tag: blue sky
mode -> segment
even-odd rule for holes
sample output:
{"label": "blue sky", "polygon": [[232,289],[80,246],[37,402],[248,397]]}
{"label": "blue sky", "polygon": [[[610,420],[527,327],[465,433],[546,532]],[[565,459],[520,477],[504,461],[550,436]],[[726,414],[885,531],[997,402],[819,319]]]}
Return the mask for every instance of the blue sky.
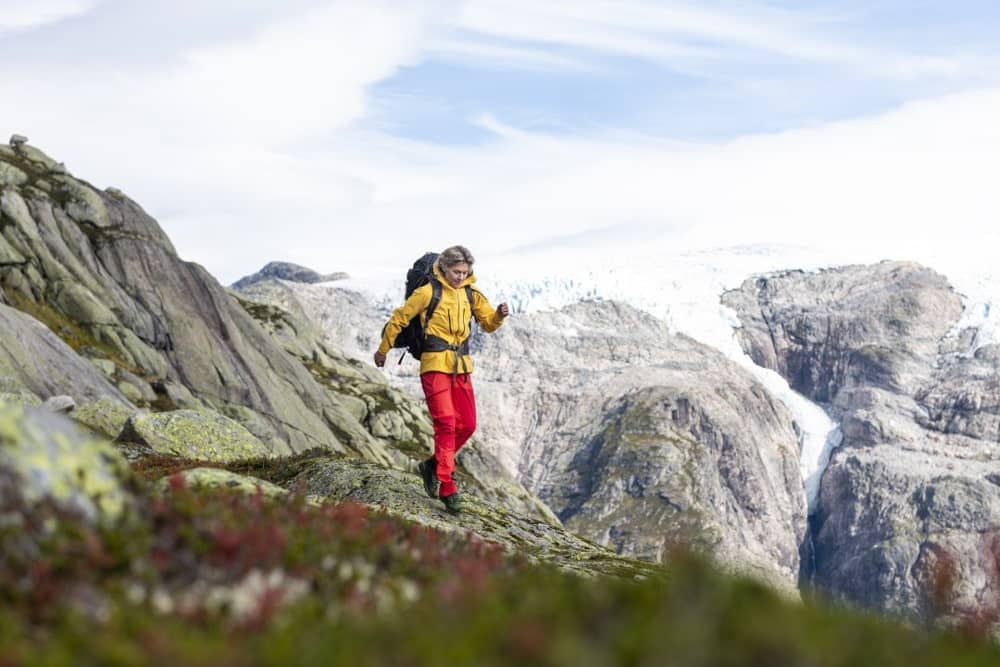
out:
{"label": "blue sky", "polygon": [[[810,7],[801,2],[759,4],[769,12],[744,11],[731,14],[749,22],[768,12],[794,30],[798,25],[825,42],[813,56],[788,54],[788,48],[770,48],[759,40],[730,41],[709,31],[644,31],[636,24],[619,26],[622,40],[633,34],[695,51],[670,57],[641,56],[626,48],[568,35],[548,41],[534,32],[522,38],[459,29],[451,41],[493,51],[462,59],[460,48],[433,53],[417,65],[404,68],[372,88],[373,96],[384,103],[375,121],[388,131],[419,140],[450,143],[486,142],[491,134],[475,124],[478,115],[488,111],[521,128],[566,135],[610,129],[631,129],[679,140],[720,140],[884,112],[910,99],[942,95],[990,81],[995,73],[979,71],[974,62],[981,57],[984,68],[995,55],[995,30],[1000,24],[1000,6],[986,2],[815,3]],[[896,75],[878,70],[889,58],[919,66],[921,59],[968,60],[961,71],[935,71],[928,62],[927,71]],[[715,3],[721,16],[741,3]],[[648,3],[664,9],[673,3]]]}
{"label": "blue sky", "polygon": [[295,261],[325,271],[397,265],[424,250],[463,241],[484,256],[518,248],[577,243],[586,230],[639,230],[638,244],[658,228],[676,244],[855,241],[857,236],[895,248],[894,238],[937,245],[943,224],[958,238],[979,237],[996,227],[998,207],[989,175],[997,173],[1000,140],[994,119],[1000,111],[1000,6],[990,2],[714,2],[559,0],[318,1],[0,0],[0,132],[20,133],[94,185],[121,187],[160,221],[184,257],[201,263],[227,283],[273,259]]}

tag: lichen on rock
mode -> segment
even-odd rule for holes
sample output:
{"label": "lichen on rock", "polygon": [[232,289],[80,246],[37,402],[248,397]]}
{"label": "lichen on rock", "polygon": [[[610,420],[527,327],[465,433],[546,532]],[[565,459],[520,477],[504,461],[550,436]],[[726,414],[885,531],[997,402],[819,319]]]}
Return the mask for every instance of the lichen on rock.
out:
{"label": "lichen on rock", "polygon": [[78,406],[71,414],[71,418],[95,432],[103,435],[110,439],[116,438],[121,432],[129,417],[137,411],[135,408],[115,399],[103,398]]}
{"label": "lichen on rock", "polygon": [[224,462],[272,455],[272,450],[240,424],[218,413],[206,410],[177,410],[172,412],[134,414],[129,418],[116,441],[120,443],[144,446],[157,453],[179,456],[189,459]]}
{"label": "lichen on rock", "polygon": [[162,478],[156,482],[156,487],[162,490],[170,486],[172,479],[181,479],[186,486],[193,488],[222,488],[250,494],[260,491],[267,498],[281,498],[289,494],[288,490],[271,482],[217,468],[199,467],[181,471],[172,476]]}
{"label": "lichen on rock", "polygon": [[6,403],[0,403],[0,466],[14,471],[22,482],[22,494],[31,501],[47,497],[78,510],[91,519],[113,519],[121,515],[130,497],[125,485],[131,474],[125,459],[107,441],[85,434],[66,418],[47,411]]}

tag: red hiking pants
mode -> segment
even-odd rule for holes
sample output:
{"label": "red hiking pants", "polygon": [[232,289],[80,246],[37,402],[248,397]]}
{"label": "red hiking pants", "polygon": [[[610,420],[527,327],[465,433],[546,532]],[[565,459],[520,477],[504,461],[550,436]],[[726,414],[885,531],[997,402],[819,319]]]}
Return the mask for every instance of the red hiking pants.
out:
{"label": "red hiking pants", "polygon": [[455,467],[454,459],[457,452],[467,441],[476,428],[476,409],[473,388],[470,374],[462,374],[455,376],[449,373],[431,371],[421,375],[421,382],[432,421],[434,432],[434,457],[436,461],[436,471],[440,486],[439,495],[444,498],[458,491],[452,478]]}

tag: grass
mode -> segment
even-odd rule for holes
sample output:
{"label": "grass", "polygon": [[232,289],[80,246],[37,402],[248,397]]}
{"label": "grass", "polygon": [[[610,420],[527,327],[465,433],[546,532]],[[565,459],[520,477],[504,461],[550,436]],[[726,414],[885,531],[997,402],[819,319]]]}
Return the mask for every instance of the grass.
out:
{"label": "grass", "polygon": [[[996,665],[1000,652],[992,645],[937,631],[909,629],[889,621],[812,602],[789,603],[758,583],[724,576],[709,562],[679,551],[662,574],[639,582],[626,578],[581,578],[527,562],[471,535],[446,535],[351,503],[313,507],[297,494],[274,500],[220,490],[198,491],[186,488],[181,477],[172,475],[169,493],[140,492],[136,511],[114,525],[94,526],[50,503],[25,503],[11,479],[0,478],[0,666],[37,665],[390,665],[733,665]],[[288,474],[293,462],[272,470],[275,480]],[[164,462],[145,471],[171,474]]]}

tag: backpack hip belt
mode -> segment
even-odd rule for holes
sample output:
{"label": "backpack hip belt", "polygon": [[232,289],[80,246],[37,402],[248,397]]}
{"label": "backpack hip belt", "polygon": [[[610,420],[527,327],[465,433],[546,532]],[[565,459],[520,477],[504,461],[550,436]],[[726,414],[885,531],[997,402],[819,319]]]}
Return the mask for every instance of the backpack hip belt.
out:
{"label": "backpack hip belt", "polygon": [[456,345],[450,344],[442,338],[432,335],[427,335],[424,340],[423,352],[438,352],[451,351],[455,353],[455,363],[452,375],[452,381],[454,382],[458,373],[459,363],[461,362],[463,375],[469,372],[464,356],[470,354],[469,343],[469,338],[464,339],[460,344]]}

